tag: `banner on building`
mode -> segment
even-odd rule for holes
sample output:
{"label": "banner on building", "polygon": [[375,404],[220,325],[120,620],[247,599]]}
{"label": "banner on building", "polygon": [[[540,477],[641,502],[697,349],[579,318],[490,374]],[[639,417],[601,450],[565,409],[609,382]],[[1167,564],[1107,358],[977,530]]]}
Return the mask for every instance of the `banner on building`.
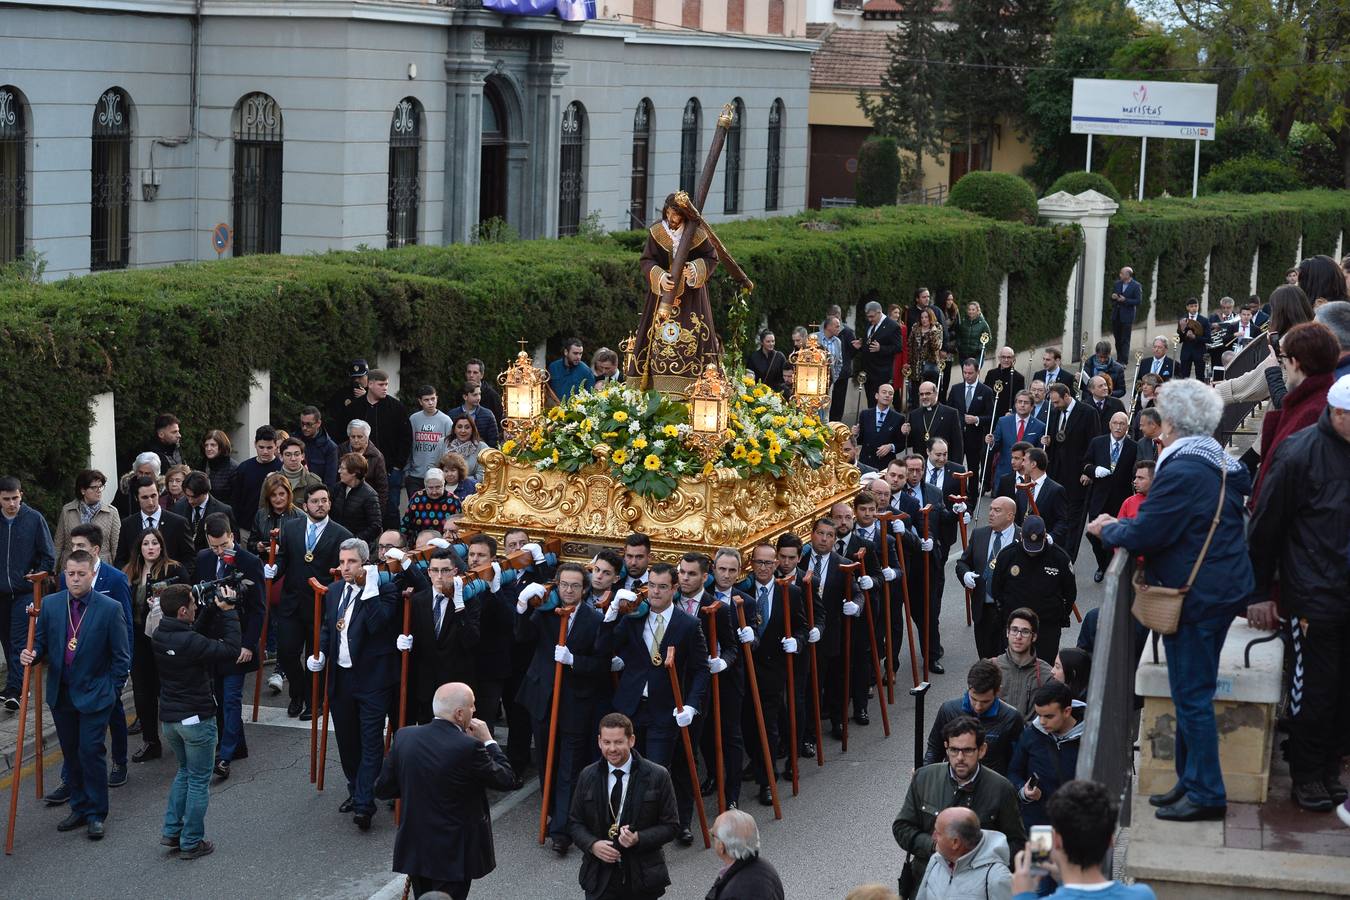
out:
{"label": "banner on building", "polygon": [[1195,140],[1214,140],[1215,134],[1217,99],[1217,85],[1209,84],[1074,78],[1070,132],[1078,134],[1118,135]]}
{"label": "banner on building", "polygon": [[562,19],[568,21],[583,21],[597,18],[596,0],[483,0],[483,8],[507,15],[526,16],[543,16],[554,12]]}

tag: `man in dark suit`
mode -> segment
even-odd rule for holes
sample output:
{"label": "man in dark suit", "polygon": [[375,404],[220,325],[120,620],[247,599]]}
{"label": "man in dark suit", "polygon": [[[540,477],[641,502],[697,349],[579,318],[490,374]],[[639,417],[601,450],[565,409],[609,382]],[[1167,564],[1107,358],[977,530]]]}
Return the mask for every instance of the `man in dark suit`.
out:
{"label": "man in dark suit", "polygon": [[909,411],[907,421],[901,427],[901,433],[907,436],[908,446],[912,452],[922,455],[926,455],[934,438],[942,438],[947,441],[950,455],[956,459],[964,459],[963,423],[956,410],[939,402],[936,383],[925,381],[919,385],[919,405]]}
{"label": "man in dark suit", "polygon": [[194,471],[185,478],[183,486],[184,498],[175,503],[172,511],[177,515],[187,520],[189,524],[189,532],[195,550],[199,552],[207,549],[208,544],[204,526],[206,518],[213,514],[223,514],[227,517],[231,533],[237,530],[231,507],[212,496],[210,477],[204,472]]}
{"label": "man in dark suit", "polygon": [[577,877],[587,900],[654,900],[664,894],[670,880],[662,848],[674,838],[679,828],[674,788],[668,770],[637,754],[633,721],[621,713],[610,713],[600,720],[598,743],[602,759],[589,765],[580,773],[571,806],[569,828],[574,842],[585,854]]}
{"label": "man in dark suit", "polygon": [[1031,417],[1042,423],[1043,426],[1048,425],[1049,417],[1054,408],[1048,396],[1045,381],[1033,381],[1028,389],[1032,398]]}
{"label": "man in dark suit", "polygon": [[854,433],[859,442],[861,462],[876,469],[885,466],[895,455],[898,448],[904,444],[899,431],[905,418],[893,408],[894,388],[889,382],[878,385],[875,394],[876,406],[860,412]]}
{"label": "man in dark suit", "polygon": [[1128,358],[1132,331],[1137,311],[1142,301],[1142,286],[1133,279],[1133,269],[1127,266],[1122,268],[1110,294],[1112,330],[1119,357],[1123,359]]}
{"label": "man in dark suit", "polygon": [[1043,369],[1035,373],[1032,377],[1032,382],[1039,381],[1044,382],[1048,390],[1051,385],[1058,383],[1065,385],[1070,391],[1071,396],[1076,396],[1077,390],[1077,379],[1070,373],[1062,367],[1062,353],[1059,348],[1046,348],[1042,354]]}
{"label": "man in dark suit", "polygon": [[1082,403],[1090,407],[1096,414],[1096,436],[1107,432],[1110,419],[1117,413],[1125,414],[1125,408],[1123,402],[1115,396],[1111,396],[1109,384],[1103,376],[1097,375],[1092,378],[1089,383],[1089,395],[1083,398]]}
{"label": "man in dark suit", "polygon": [[1079,477],[1089,442],[1098,434],[1098,421],[1094,410],[1074,400],[1070,391],[1061,385],[1050,385],[1051,400],[1055,408],[1042,441],[1048,449],[1048,476],[1064,488],[1067,501],[1066,516],[1069,524],[1062,543],[1057,535],[1055,539],[1068,554],[1071,560],[1075,560],[1084,524],[1083,512],[1087,489],[1080,484]]}
{"label": "man in dark suit", "polygon": [[996,461],[991,484],[995,486],[1012,471],[1011,449],[1018,441],[1038,446],[1046,424],[1031,416],[1032,398],[1028,391],[1018,391],[1012,412],[1000,418],[994,427],[992,435],[986,435],[984,442],[989,448]]}
{"label": "man in dark suit", "polygon": [[[997,366],[985,374],[984,383],[995,395],[995,415],[1000,417],[1008,412],[1012,407],[1013,401],[1017,393],[1026,389],[1025,377],[1015,369],[1016,356],[1012,348],[1006,346],[999,349],[997,353]],[[995,384],[1002,384],[1001,390],[995,390]]]}
{"label": "man in dark suit", "polygon": [[948,399],[948,406],[956,410],[963,427],[964,460],[956,456],[956,462],[964,461],[966,469],[975,474],[970,483],[971,498],[979,497],[983,480],[981,476],[985,446],[984,437],[990,433],[994,414],[994,398],[992,389],[978,382],[978,370],[974,360],[968,359],[961,362],[963,381],[952,386]]}
{"label": "man in dark suit", "polygon": [[739,809],[728,809],[715,820],[712,827],[712,848],[720,861],[724,864],[707,896],[707,900],[736,900],[740,898],[754,898],[758,900],[782,900],[785,896],[783,885],[774,867],[768,862],[760,858],[760,838],[755,818]]}
{"label": "man in dark suit", "polygon": [[[805,647],[807,630],[803,594],[797,585],[777,585],[774,571],[778,552],[769,543],[760,543],[751,550],[751,576],[738,585],[739,591],[750,599],[746,608],[748,625],[753,633],[752,645],[761,707],[772,758],[765,761],[758,740],[750,740],[751,756],[761,805],[772,806],[770,779],[777,779],[777,757],[779,745],[779,718],[784,709],[787,668]],[[754,735],[756,727],[752,703],[745,703],[742,724],[742,733]]]}
{"label": "man in dark suit", "polygon": [[1109,382],[1108,391],[1109,395],[1116,398],[1124,398],[1126,387],[1124,365],[1111,357],[1111,344],[1106,341],[1100,341],[1096,344],[1094,354],[1086,359],[1083,364],[1083,375],[1090,379],[1096,376],[1105,376]]}
{"label": "man in dark suit", "polygon": [[1192,297],[1186,300],[1186,313],[1178,320],[1177,333],[1179,341],[1179,359],[1176,377],[1182,378],[1195,377],[1205,381],[1205,362],[1210,331],[1209,320],[1199,312],[1200,303],[1198,298]]}
{"label": "man in dark suit", "polygon": [[1149,407],[1139,411],[1138,418],[1139,437],[1137,441],[1136,462],[1149,460],[1156,461],[1161,452],[1161,416],[1155,407]]}
{"label": "man in dark suit", "polygon": [[118,547],[114,561],[115,568],[123,569],[130,559],[133,549],[139,548],[141,534],[157,527],[163,536],[165,544],[163,553],[176,561],[185,562],[192,559],[195,554],[187,520],[172,512],[162,510],[159,503],[159,491],[155,479],[150,476],[137,476],[130,482],[129,489],[138,507],[138,511],[133,513],[122,520],[119,533]]}
{"label": "man in dark suit", "polygon": [[[736,608],[747,603],[747,628],[753,619],[751,598],[737,590],[735,583],[743,568],[740,552],[730,548],[720,548],[714,556],[712,568],[713,583],[704,594],[701,620],[707,637],[708,624],[713,617],[712,604],[720,601],[721,607],[716,611],[718,651],[727,668],[710,676],[710,688],[719,691],[722,716],[720,726],[724,765],[724,796],[728,804],[739,805],[745,749],[745,740],[742,725],[747,687],[746,664],[742,651],[743,637],[754,635],[740,633]],[[709,776],[703,787],[705,795],[715,791],[716,730],[707,726],[704,730],[702,751]]]}
{"label": "man in dark suit", "polygon": [[[850,679],[851,716],[857,724],[865,726],[871,724],[867,691],[873,677],[870,662],[870,634],[866,627],[865,615],[873,615],[873,625],[881,601],[871,602],[874,587],[879,598],[882,579],[882,568],[876,546],[858,535],[855,529],[856,517],[854,504],[841,501],[832,505],[828,515],[835,525],[836,537],[834,550],[851,564],[861,561],[864,566],[855,577],[855,588],[852,599],[863,608],[859,616],[844,618],[844,627],[849,628],[851,655],[846,664]],[[869,493],[861,492],[853,501],[876,504]],[[878,647],[878,657],[882,654],[883,648]]]}
{"label": "man in dark suit", "polygon": [[[474,689],[479,715],[493,727],[500,723],[501,707],[506,684],[511,674],[511,652],[516,632],[514,603],[519,597],[502,590],[499,579],[494,589],[479,590],[476,595],[481,604],[478,622],[478,639],[473,651],[473,678],[469,682]],[[491,564],[497,555],[497,541],[487,534],[478,534],[470,538],[464,550],[467,567],[472,571]]]}
{"label": "man in dark suit", "polygon": [[842,738],[842,722],[848,711],[842,709],[843,680],[847,667],[842,657],[842,632],[846,620],[862,615],[859,603],[845,600],[846,574],[840,567],[851,562],[835,551],[838,534],[833,519],[821,518],[814,523],[809,544],[804,549],[799,564],[800,576],[811,578],[811,591],[817,606],[816,625],[820,629],[821,639],[816,645],[822,675],[820,687],[822,692],[821,708],[831,722],[830,734],[837,739]]}
{"label": "man in dark suit", "polygon": [[853,330],[843,323],[841,306],[831,305],[825,319],[832,317],[839,319],[840,328],[836,336],[840,342],[842,361],[839,375],[835,380],[831,390],[830,421],[842,421],[853,370],[852,363],[857,351],[854,342],[858,339]]}
{"label": "man in dark suit", "polygon": [[1072,522],[1069,516],[1069,503],[1065,487],[1047,475],[1045,468],[1047,462],[1045,452],[1039,448],[1033,448],[1025,453],[1022,484],[1034,485],[1029,489],[1018,489],[1015,500],[1017,507],[1016,522],[1021,525],[1028,514],[1039,515],[1042,519],[1052,543],[1062,546],[1068,541]]}
{"label": "man in dark suit", "polygon": [[[932,471],[924,456],[913,454],[906,458],[904,486],[896,497],[902,511],[911,514],[910,525],[920,537],[920,544],[907,555],[911,600],[911,611],[928,663],[928,671],[938,674],[945,674],[940,662],[944,653],[940,632],[941,599],[944,587],[943,571],[946,560],[945,547],[951,546],[946,538],[955,535],[957,526],[953,512],[941,490],[930,482]],[[924,539],[921,508],[931,507],[928,519],[928,537]],[[929,592],[926,605],[923,591],[925,566],[928,570]]]}
{"label": "man in dark suit", "polygon": [[993,497],[1005,497],[1016,501],[1017,495],[1016,485],[1022,481],[1026,455],[1033,447],[1029,442],[1023,441],[1012,445],[1009,452],[1011,471],[998,479],[993,493]]}
{"label": "man in dark suit", "polygon": [[237,543],[232,523],[226,513],[214,513],[206,518],[202,527],[208,546],[196,556],[194,582],[198,584],[223,578],[237,571],[253,585],[246,590],[239,591],[236,602],[241,628],[241,649],[235,662],[218,670],[213,685],[217,709],[219,740],[214,774],[221,779],[229,778],[232,760],[247,758],[248,754],[242,719],[242,695],[245,676],[261,668],[257,655],[264,611],[264,575],[262,561]]}
{"label": "man in dark suit", "polygon": [[891,382],[893,376],[894,355],[900,350],[901,341],[899,326],[885,315],[880,303],[873,301],[866,304],[864,312],[868,323],[863,334],[853,340],[852,345],[859,355],[862,371],[866,373],[866,385],[878,385]]}
{"label": "man in dark suit", "polygon": [[279,535],[277,564],[264,566],[265,577],[285,579],[280,601],[273,622],[277,630],[277,660],[289,683],[290,699],[287,709],[288,716],[307,720],[315,711],[309,709],[311,690],[303,659],[313,655],[313,591],[309,583],[311,576],[326,586],[334,580],[330,570],[338,565],[339,546],[352,534],[328,516],[331,507],[330,492],[326,485],[312,488],[304,503],[305,516],[285,522]]}
{"label": "man in dark suit", "polygon": [[324,696],[331,712],[339,755],[347,781],[348,795],[338,812],[353,812],[353,822],[362,830],[369,829],[375,810],[373,786],[382,764],[384,727],[392,696],[399,679],[399,650],[412,648],[412,637],[398,635],[398,592],[392,582],[381,583],[375,568],[366,568],[370,552],[362,539],[345,538],[339,548],[339,578],[329,585],[324,601],[319,654],[305,658],[309,672],[325,672]]}
{"label": "man in dark suit", "polygon": [[1165,337],[1159,336],[1152,339],[1152,355],[1142,358],[1138,364],[1135,377],[1136,383],[1143,375],[1151,373],[1157,375],[1164,382],[1171,379],[1175,375],[1176,362],[1168,355],[1169,345],[1168,341]]}
{"label": "man in dark suit", "polygon": [[381,799],[402,798],[403,805],[394,848],[393,869],[409,875],[414,898],[432,891],[443,891],[456,900],[467,898],[472,880],[484,877],[496,868],[487,788],[510,790],[516,778],[505,756],[483,721],[475,718],[473,691],[464,683],[448,683],[440,687],[434,699],[435,718],[430,724],[399,729],[374,786],[374,795]]}
{"label": "man in dark suit", "polygon": [[967,547],[956,562],[955,573],[958,581],[971,592],[971,610],[977,656],[982,659],[989,659],[999,655],[1003,649],[1003,620],[988,589],[996,559],[1000,551],[1020,539],[1020,531],[1015,522],[1016,506],[1014,501],[1005,497],[997,497],[991,502],[988,514],[988,524],[974,529]]}
{"label": "man in dark suit", "polygon": [[[1133,482],[1138,445],[1127,437],[1127,416],[1122,410],[1111,417],[1108,433],[1098,436],[1091,442],[1083,470],[1081,480],[1089,486],[1086,521],[1092,521],[1100,514],[1115,515],[1124,501],[1134,493]],[[1105,547],[1098,538],[1090,536],[1089,541],[1097,563],[1094,581],[1100,584],[1114,551]]]}
{"label": "man in dark suit", "polygon": [[439,686],[460,680],[471,685],[474,673],[474,652],[479,640],[482,600],[478,593],[464,588],[462,579],[457,578],[457,557],[448,546],[435,551],[424,572],[415,565],[405,570],[407,585],[414,590],[410,599],[412,632],[415,647],[410,662],[411,719],[420,725],[434,720],[433,701]]}
{"label": "man in dark suit", "polygon": [[[563,699],[559,706],[555,775],[548,826],[553,851],[563,857],[573,843],[569,829],[570,808],[576,778],[588,760],[587,739],[595,721],[595,708],[610,670],[610,657],[596,654],[596,642],[603,619],[602,613],[583,602],[590,590],[590,580],[583,566],[566,562],[558,567],[556,595],[548,595],[546,603],[531,611],[530,600],[543,599],[547,593],[544,585],[532,584],[521,591],[515,607],[517,632],[532,639],[536,648],[517,700],[529,710],[536,753],[535,762],[542,789],[546,773],[550,717],[555,689]],[[559,644],[560,624],[566,615],[565,640]],[[632,592],[621,592],[631,599]]]}
{"label": "man in dark suit", "polygon": [[89,839],[102,839],[108,810],[108,778],[104,738],[114,701],[119,697],[130,670],[130,652],[123,612],[116,601],[92,589],[95,559],[85,550],[75,550],[68,556],[64,573],[68,588],[45,599],[35,627],[33,650],[21,650],[19,660],[25,667],[44,660],[49,663],[46,699],[51,710],[64,758],[72,762],[68,776],[71,812],[57,827],[63,833],[85,825]]}

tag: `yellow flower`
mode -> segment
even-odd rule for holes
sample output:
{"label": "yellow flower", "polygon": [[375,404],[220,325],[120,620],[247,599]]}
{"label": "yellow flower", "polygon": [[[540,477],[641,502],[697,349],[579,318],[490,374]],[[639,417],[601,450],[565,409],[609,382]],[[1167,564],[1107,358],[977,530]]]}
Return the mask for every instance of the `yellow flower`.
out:
{"label": "yellow flower", "polygon": [[751,450],[746,457],[749,464],[753,466],[759,464],[762,460],[762,454],[757,450]]}
{"label": "yellow flower", "polygon": [[648,445],[647,441],[643,436],[639,436],[633,440],[632,445],[633,448],[639,450],[646,448]]}
{"label": "yellow flower", "polygon": [[771,430],[765,432],[765,436],[768,441],[772,443],[778,440],[777,436],[775,432]]}
{"label": "yellow flower", "polygon": [[772,424],[776,427],[784,427],[787,423],[787,418],[781,415],[776,415],[772,417]]}
{"label": "yellow flower", "polygon": [[702,470],[702,475],[707,476],[714,474],[714,468],[713,463],[710,461],[706,462]]}
{"label": "yellow flower", "polygon": [[552,459],[556,464],[559,460],[559,451],[555,448],[552,452]]}
{"label": "yellow flower", "polygon": [[618,431],[607,431],[602,433],[601,437],[606,440],[608,440],[618,437]]}
{"label": "yellow flower", "polygon": [[501,446],[501,451],[505,454],[509,455],[513,453],[517,445],[515,440],[508,440]]}
{"label": "yellow flower", "polygon": [[628,453],[624,448],[620,448],[613,451],[610,458],[613,463],[617,465],[622,465],[628,460]]}
{"label": "yellow flower", "polygon": [[798,439],[801,433],[797,430],[792,428],[787,428],[785,431],[789,439],[794,441]]}
{"label": "yellow flower", "polygon": [[658,471],[661,467],[661,460],[656,454],[648,454],[643,461],[643,467],[649,471]]}
{"label": "yellow flower", "polygon": [[665,436],[673,438],[678,436],[679,432],[678,427],[672,424],[667,424],[662,430]]}
{"label": "yellow flower", "polygon": [[734,432],[731,428],[727,428],[724,432],[725,437],[729,440],[734,437]]}
{"label": "yellow flower", "polygon": [[736,444],[731,455],[733,459],[744,459],[747,455],[746,448],[744,444]]}
{"label": "yellow flower", "polygon": [[756,406],[751,412],[755,415],[763,415],[766,411],[766,407],[762,406]]}
{"label": "yellow flower", "polygon": [[757,398],[763,398],[767,393],[767,389],[762,385],[757,385],[752,392],[753,396]]}
{"label": "yellow flower", "polygon": [[627,421],[629,417],[628,413],[623,410],[618,410],[613,415],[614,420],[621,423]]}
{"label": "yellow flower", "polygon": [[589,432],[592,428],[592,424],[590,419],[584,419],[582,422],[580,427],[583,432]]}
{"label": "yellow flower", "polygon": [[815,433],[814,429],[808,426],[801,428],[800,433],[803,438],[809,439],[813,437]]}
{"label": "yellow flower", "polygon": [[759,441],[752,437],[749,439],[749,443],[752,447],[757,448],[760,446]]}
{"label": "yellow flower", "polygon": [[744,385],[751,386],[755,385],[756,379],[751,375],[747,374],[742,377],[742,381]]}
{"label": "yellow flower", "polygon": [[749,394],[741,394],[740,398],[743,402],[748,403],[753,402],[754,398]]}

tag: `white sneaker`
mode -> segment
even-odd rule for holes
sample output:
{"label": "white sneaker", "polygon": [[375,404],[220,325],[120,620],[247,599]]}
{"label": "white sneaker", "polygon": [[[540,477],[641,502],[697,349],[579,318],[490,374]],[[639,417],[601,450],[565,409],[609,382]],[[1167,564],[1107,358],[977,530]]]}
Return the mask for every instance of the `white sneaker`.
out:
{"label": "white sneaker", "polygon": [[1340,819],[1346,826],[1350,826],[1350,799],[1339,805],[1336,810],[1337,814]]}
{"label": "white sneaker", "polygon": [[273,673],[269,678],[267,682],[268,686],[274,695],[278,694],[281,692],[283,685],[283,680],[280,673]]}

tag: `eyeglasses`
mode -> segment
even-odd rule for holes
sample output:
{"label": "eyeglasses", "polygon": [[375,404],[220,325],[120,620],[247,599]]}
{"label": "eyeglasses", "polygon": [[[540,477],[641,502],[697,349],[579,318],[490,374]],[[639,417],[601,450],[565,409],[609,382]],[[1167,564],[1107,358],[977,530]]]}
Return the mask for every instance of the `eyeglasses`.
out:
{"label": "eyeglasses", "polygon": [[1018,627],[1009,627],[1007,633],[1014,636],[1030,636],[1034,634],[1033,629]]}
{"label": "eyeglasses", "polygon": [[978,747],[953,747],[949,746],[945,748],[948,755],[957,756],[966,756],[975,755],[978,751]]}

